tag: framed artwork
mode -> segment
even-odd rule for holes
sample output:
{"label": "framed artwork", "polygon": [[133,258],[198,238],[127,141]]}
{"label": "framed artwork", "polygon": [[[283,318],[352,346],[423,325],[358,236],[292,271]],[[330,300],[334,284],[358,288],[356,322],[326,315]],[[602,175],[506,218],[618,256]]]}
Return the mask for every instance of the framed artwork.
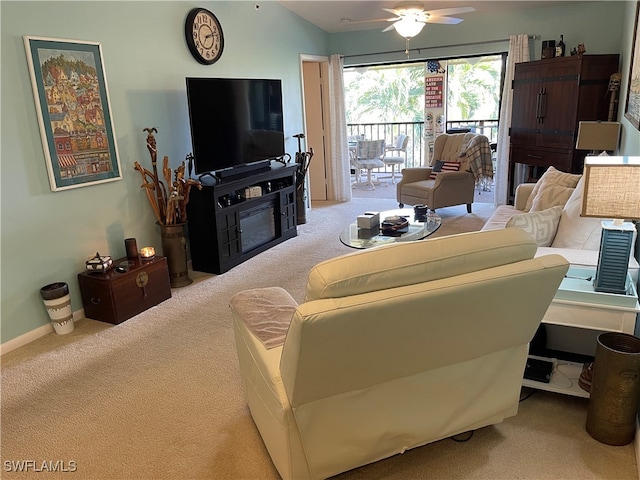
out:
{"label": "framed artwork", "polygon": [[28,36],[23,36],[41,137],[51,190],[58,191],[123,179],[115,139],[105,73],[102,61],[102,52],[100,43]]}
{"label": "framed artwork", "polygon": [[640,26],[639,22],[640,10],[640,1],[637,2],[633,35],[632,47],[627,96],[626,103],[625,116],[636,128],[640,130],[640,32],[639,34]]}

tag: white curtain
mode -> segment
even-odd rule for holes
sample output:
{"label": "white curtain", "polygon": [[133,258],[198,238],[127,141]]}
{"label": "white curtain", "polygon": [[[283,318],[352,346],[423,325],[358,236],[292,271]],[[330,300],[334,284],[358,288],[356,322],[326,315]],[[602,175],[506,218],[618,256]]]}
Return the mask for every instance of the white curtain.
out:
{"label": "white curtain", "polygon": [[530,55],[527,34],[510,36],[509,48],[506,67],[504,87],[502,97],[502,103],[500,109],[500,119],[497,142],[497,156],[496,175],[494,189],[496,206],[506,204],[508,199],[508,177],[510,141],[508,132],[511,125],[511,121],[513,94],[511,86],[514,75],[515,65],[517,63],[530,61]]}
{"label": "white curtain", "polygon": [[349,155],[347,136],[347,130],[344,97],[343,68],[343,60],[340,55],[330,55],[329,64],[329,91],[330,113],[329,126],[331,143],[330,147],[329,170],[331,174],[331,179],[328,186],[327,199],[337,201],[351,201],[351,189]]}

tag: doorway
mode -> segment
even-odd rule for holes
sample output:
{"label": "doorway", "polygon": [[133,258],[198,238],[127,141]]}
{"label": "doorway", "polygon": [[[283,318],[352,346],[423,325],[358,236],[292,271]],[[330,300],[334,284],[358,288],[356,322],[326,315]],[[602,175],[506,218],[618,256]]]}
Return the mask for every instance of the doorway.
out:
{"label": "doorway", "polygon": [[329,61],[327,57],[320,57],[308,55],[301,55],[301,64],[306,151],[313,147],[314,154],[308,170],[308,189],[307,202],[310,207],[310,201],[328,200],[328,185],[330,184],[332,172],[330,171],[328,159],[329,158],[330,132],[328,126],[329,113],[328,90],[327,83],[329,68]]}

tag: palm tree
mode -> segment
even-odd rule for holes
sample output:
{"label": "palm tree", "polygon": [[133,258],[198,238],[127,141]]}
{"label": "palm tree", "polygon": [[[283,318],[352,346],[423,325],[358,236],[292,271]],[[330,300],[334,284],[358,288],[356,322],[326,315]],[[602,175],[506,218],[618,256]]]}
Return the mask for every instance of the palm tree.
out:
{"label": "palm tree", "polygon": [[348,123],[384,123],[421,121],[423,117],[424,77],[425,70],[424,64],[391,68],[370,68],[361,73],[356,72],[351,78],[345,80],[345,93]]}
{"label": "palm tree", "polygon": [[[425,67],[423,62],[418,64],[377,67],[370,67],[363,71],[358,69],[345,71],[345,92],[348,123],[381,123],[422,121],[424,116],[424,83]],[[461,120],[498,118],[500,92],[499,90],[501,66],[500,59],[490,58],[489,60],[471,63],[465,60],[458,62],[450,62],[448,66],[448,79],[447,98],[449,119]]]}
{"label": "palm tree", "polygon": [[448,68],[448,87],[447,92],[448,116],[449,120],[485,119],[498,118],[499,101],[500,95],[499,89],[500,81],[500,60],[491,62],[483,62],[472,64],[467,62],[450,64]]}

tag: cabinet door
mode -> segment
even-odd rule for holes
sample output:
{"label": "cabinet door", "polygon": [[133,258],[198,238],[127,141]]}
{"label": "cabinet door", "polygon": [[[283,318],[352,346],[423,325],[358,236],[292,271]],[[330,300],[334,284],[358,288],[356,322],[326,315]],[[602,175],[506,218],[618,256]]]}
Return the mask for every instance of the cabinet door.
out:
{"label": "cabinet door", "polygon": [[238,256],[242,254],[241,240],[240,235],[240,228],[239,213],[237,208],[226,208],[216,214],[216,220],[218,243],[218,254],[221,264],[228,260]]}
{"label": "cabinet door", "polygon": [[539,123],[540,104],[542,91],[541,76],[540,70],[537,66],[533,66],[526,63],[516,64],[514,78],[512,86],[513,90],[513,98],[511,128],[511,142],[515,144],[524,145],[536,145],[536,139]]}
{"label": "cabinet door", "polygon": [[544,75],[541,85],[541,90],[539,132],[537,138],[537,145],[552,148],[572,150],[575,143],[576,116],[578,95],[580,87],[579,82],[579,76],[577,72],[575,63],[554,63],[545,66]]}
{"label": "cabinet door", "polygon": [[561,63],[541,61],[517,64],[513,84],[513,100],[511,138],[512,143],[525,146],[569,149],[573,149],[576,121],[576,114],[579,86],[575,62]]}
{"label": "cabinet door", "polygon": [[282,236],[286,236],[288,232],[295,231],[296,229],[296,208],[295,187],[290,187],[282,190],[280,193],[280,204],[281,226],[281,232]]}

